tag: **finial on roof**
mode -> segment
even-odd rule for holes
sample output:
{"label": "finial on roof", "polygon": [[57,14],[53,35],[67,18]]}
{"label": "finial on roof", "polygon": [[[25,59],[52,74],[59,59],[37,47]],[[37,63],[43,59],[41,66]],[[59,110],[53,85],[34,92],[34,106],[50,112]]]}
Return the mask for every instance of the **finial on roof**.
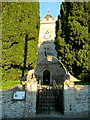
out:
{"label": "finial on roof", "polygon": [[50,9],[47,9],[48,13],[49,15],[50,13]]}

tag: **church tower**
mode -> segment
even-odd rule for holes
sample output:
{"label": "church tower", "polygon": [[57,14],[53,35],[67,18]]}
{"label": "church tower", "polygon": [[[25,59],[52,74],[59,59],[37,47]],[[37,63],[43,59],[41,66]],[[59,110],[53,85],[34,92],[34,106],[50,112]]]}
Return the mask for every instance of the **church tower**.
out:
{"label": "church tower", "polygon": [[52,18],[52,17],[48,12],[48,15],[41,20],[40,23],[40,31],[39,36],[38,51],[38,62],[41,58],[45,57],[45,52],[50,52],[50,53],[55,55],[57,58],[57,52],[56,52],[54,43],[55,37],[55,24],[56,20]]}
{"label": "church tower", "polygon": [[38,56],[37,65],[35,71],[35,75],[39,83],[45,85],[50,85],[48,84],[52,85],[54,80],[57,82],[61,81],[64,79],[62,78],[65,74],[65,70],[63,69],[62,69],[61,65],[58,60],[57,57],[57,51],[55,49],[55,43],[54,45],[55,37],[55,31],[56,23],[56,19],[52,18],[52,17],[49,12],[40,22],[40,30],[39,35],[38,50]]}

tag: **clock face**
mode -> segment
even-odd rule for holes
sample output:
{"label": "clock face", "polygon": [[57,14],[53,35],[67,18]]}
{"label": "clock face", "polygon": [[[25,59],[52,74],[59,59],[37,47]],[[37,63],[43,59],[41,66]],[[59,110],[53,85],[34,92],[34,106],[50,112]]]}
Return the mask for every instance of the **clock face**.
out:
{"label": "clock face", "polygon": [[49,39],[51,36],[48,31],[47,31],[44,36],[45,39]]}

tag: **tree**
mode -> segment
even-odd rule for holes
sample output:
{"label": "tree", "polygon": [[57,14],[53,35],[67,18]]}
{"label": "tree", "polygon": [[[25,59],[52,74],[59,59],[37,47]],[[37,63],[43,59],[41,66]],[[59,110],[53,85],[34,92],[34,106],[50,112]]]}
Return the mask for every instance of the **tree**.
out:
{"label": "tree", "polygon": [[[36,52],[37,54],[37,47],[39,31],[39,25],[40,21],[39,14],[39,2],[3,2],[2,5],[2,28],[3,28],[2,32],[2,36],[3,42],[2,41],[3,48],[2,61],[3,61],[2,65],[3,69],[3,80],[19,80],[20,76],[21,78],[22,71],[23,69],[28,70],[29,70],[35,67],[37,57]],[[27,57],[26,55],[27,61],[26,59],[26,64],[24,67],[25,50],[27,53]],[[28,36],[27,40],[27,49],[25,48],[26,42],[25,38]],[[27,75],[27,72],[26,73]]]}
{"label": "tree", "polygon": [[58,32],[61,31],[58,35],[56,39],[56,46],[58,45],[58,48],[56,47],[58,52],[58,54],[60,58],[65,65],[69,72],[79,79],[84,80],[88,80],[90,76],[89,74],[90,70],[89,56],[89,50],[90,40],[88,36],[88,22],[89,24],[88,14],[90,11],[90,7],[89,9],[90,4],[86,2],[63,2],[61,6],[61,10],[60,11],[61,15],[61,19],[59,20],[61,23],[61,29],[58,29]]}

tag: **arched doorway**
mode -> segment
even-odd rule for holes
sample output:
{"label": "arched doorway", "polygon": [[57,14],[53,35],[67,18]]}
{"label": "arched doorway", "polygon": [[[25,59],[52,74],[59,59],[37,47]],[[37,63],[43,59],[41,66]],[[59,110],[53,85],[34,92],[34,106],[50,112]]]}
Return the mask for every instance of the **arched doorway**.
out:
{"label": "arched doorway", "polygon": [[43,73],[43,84],[46,85],[50,84],[50,72],[47,70],[46,69]]}

